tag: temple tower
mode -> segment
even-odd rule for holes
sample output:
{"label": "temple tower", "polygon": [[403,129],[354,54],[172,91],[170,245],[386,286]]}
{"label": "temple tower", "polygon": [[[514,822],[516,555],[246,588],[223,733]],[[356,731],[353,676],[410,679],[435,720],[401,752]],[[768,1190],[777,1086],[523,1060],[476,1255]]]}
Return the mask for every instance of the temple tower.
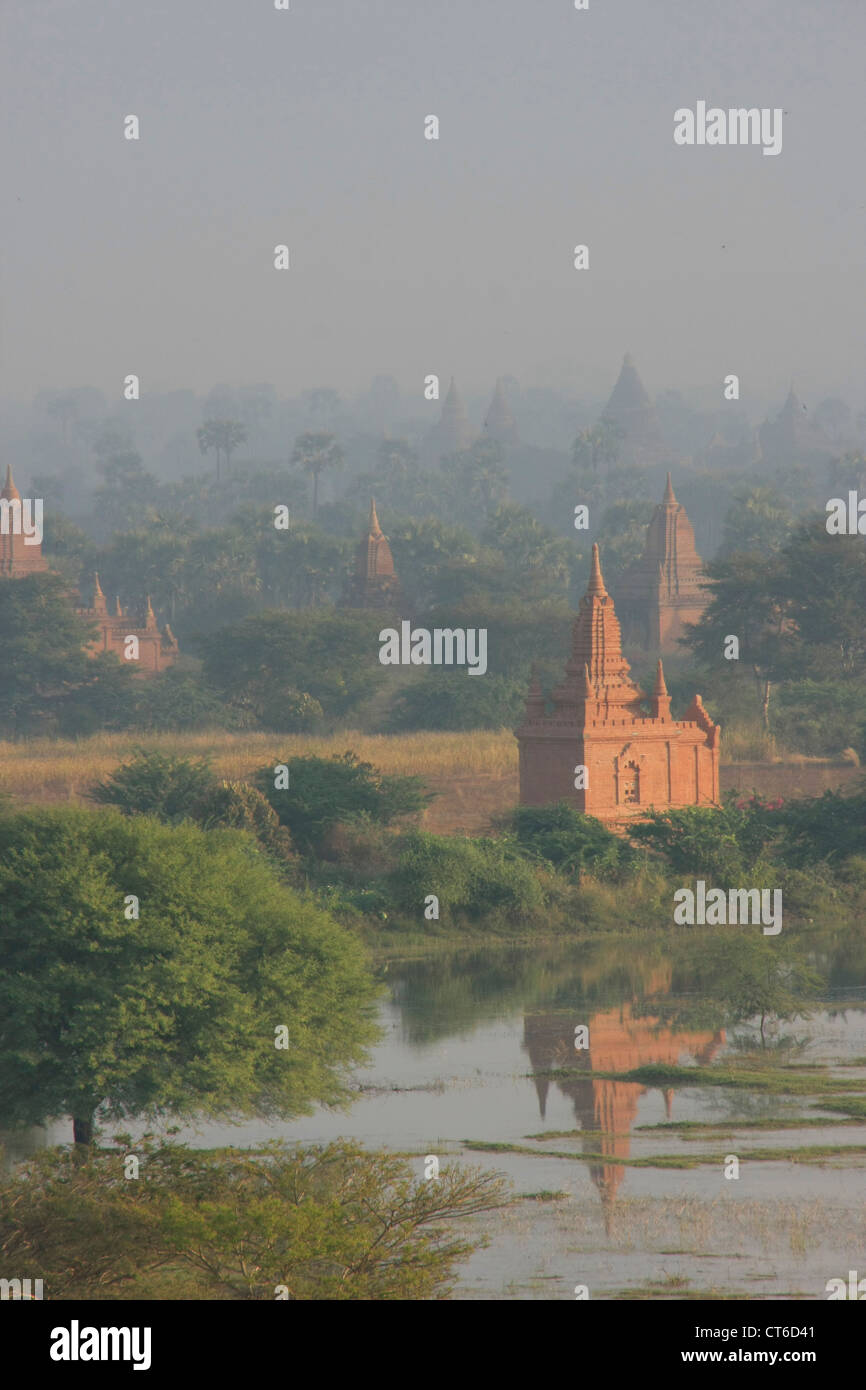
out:
{"label": "temple tower", "polygon": [[498,377],[492,400],[484,422],[484,437],[506,446],[512,445],[519,442],[518,428],[510,410],[502,385],[502,380]]}
{"label": "temple tower", "polygon": [[33,574],[48,571],[48,564],[42,554],[42,542],[26,537],[22,530],[22,518],[32,523],[34,518],[22,509],[22,500],[13,478],[11,466],[7,465],[5,483],[0,492],[0,578],[23,578]]}
{"label": "temple tower", "polygon": [[621,455],[628,461],[649,464],[660,461],[664,448],[661,426],[655,408],[638,374],[631,353],[624,356],[619,376],[601,418],[602,422],[612,425],[617,433]]}
{"label": "temple tower", "polygon": [[648,526],[642,557],[627,569],[617,588],[617,600],[626,641],[651,651],[673,652],[679,650],[678,641],[687,623],[698,624],[710,598],[702,580],[702,561],[696,550],[694,532],[684,508],[676,500],[669,471],[664,494]]}
{"label": "temple tower", "polygon": [[369,524],[367,533],[358,546],[354,572],[344,597],[344,606],[365,609],[388,608],[394,605],[399,597],[399,582],[396,575],[391,549],[388,541],[381,529],[376,510],[375,499],[371,499]]}
{"label": "temple tower", "polygon": [[573,626],[572,647],[563,682],[551,692],[553,708],[549,714],[536,678],[532,683],[522,723],[516,732],[520,757],[520,804],[540,804],[565,800],[581,811],[607,822],[621,823],[645,813],[647,809],[718,803],[720,728],[713,723],[696,694],[683,720],[673,720],[660,660],[652,696],[647,696],[631,678],[629,664],[622,655],[620,627],[601,572],[598,545],[593,546],[590,580]]}
{"label": "temple tower", "polygon": [[437,462],[441,458],[469,448],[474,441],[475,433],[471,425],[461,396],[452,377],[446,397],[442,405],[440,420],[429,431],[423,444],[423,452],[426,459],[431,462]]}

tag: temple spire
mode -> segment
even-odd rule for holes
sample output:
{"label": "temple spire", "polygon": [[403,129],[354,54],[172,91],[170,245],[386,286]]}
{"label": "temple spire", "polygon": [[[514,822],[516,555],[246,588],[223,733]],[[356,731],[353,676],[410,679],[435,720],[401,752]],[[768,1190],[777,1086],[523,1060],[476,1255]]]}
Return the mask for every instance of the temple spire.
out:
{"label": "temple spire", "polygon": [[382,535],[381,527],[378,518],[376,509],[375,498],[371,498],[370,510],[369,527],[370,535],[374,537],[378,537]]}
{"label": "temple spire", "polygon": [[95,611],[102,614],[107,613],[107,602],[100,583],[98,571],[93,573],[94,587],[92,606]]}
{"label": "temple spire", "polygon": [[11,464],[7,464],[5,482],[0,496],[7,500],[21,499],[13,478]]}
{"label": "temple spire", "polygon": [[671,472],[667,471],[666,484],[663,500],[663,505],[678,505],[674,492],[672,484]]}
{"label": "temple spire", "polygon": [[657,669],[654,687],[650,703],[651,718],[665,721],[670,719],[670,697],[666,686],[661,657],[657,662]]}
{"label": "temple spire", "polygon": [[596,595],[603,598],[608,595],[605,587],[600,565],[599,550],[598,544],[594,543],[592,548],[591,574],[587,591],[587,596]]}

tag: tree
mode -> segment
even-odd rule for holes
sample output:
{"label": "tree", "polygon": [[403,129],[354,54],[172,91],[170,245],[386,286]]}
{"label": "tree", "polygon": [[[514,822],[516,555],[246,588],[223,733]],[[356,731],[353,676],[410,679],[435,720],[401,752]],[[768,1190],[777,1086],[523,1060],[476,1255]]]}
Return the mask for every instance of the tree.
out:
{"label": "tree", "polygon": [[216,455],[217,480],[220,476],[220,461],[221,457],[225,460],[227,474],[230,470],[231,457],[239,445],[247,440],[247,427],[240,422],[227,419],[208,419],[203,426],[196,431],[200,450],[203,455],[213,449]]}
{"label": "tree", "polygon": [[431,798],[420,779],[413,776],[386,776],[348,751],[330,758],[311,756],[282,759],[288,771],[287,786],[277,786],[273,765],[260,769],[252,781],[266,797],[302,852],[319,852],[329,833],[337,824],[362,816],[376,824],[387,825],[400,817],[417,813]]}
{"label": "tree", "polygon": [[343,452],[334,435],[327,432],[306,432],[297,437],[290,463],[313,477],[313,517],[315,518],[318,507],[318,488],[320,475],[325,469],[342,467],[344,460]]}
{"label": "tree", "polygon": [[621,427],[609,420],[603,419],[594,426],[581,432],[576,438],[572,446],[572,459],[575,469],[583,473],[591,471],[594,478],[598,478],[601,472],[609,472],[619,456],[622,433]]}
{"label": "tree", "polygon": [[43,1152],[16,1173],[0,1180],[0,1248],[13,1267],[36,1267],[53,1299],[96,1298],[246,1300],[273,1301],[277,1289],[293,1300],[428,1300],[450,1295],[454,1266],[483,1242],[447,1227],[505,1204],[506,1185],[501,1175],[446,1164],[435,1181],[419,1180],[405,1160],[339,1142],[308,1149],[274,1143],[263,1151],[202,1152],[175,1145],[137,1144],[146,1181],[125,1182],[117,1151],[95,1151],[83,1158],[56,1151]]}
{"label": "tree", "polygon": [[173,824],[193,816],[202,798],[214,788],[216,781],[208,759],[193,759],[142,749],[128,762],[119,766],[105,781],[95,784],[88,793],[89,798],[101,805],[113,807],[128,815],[140,814],[153,815],[165,822]]}
{"label": "tree", "polygon": [[3,668],[0,683],[0,720],[7,733],[43,732],[62,717],[74,693],[98,679],[103,667],[95,668],[85,651],[86,644],[96,636],[96,629],[77,615],[70,602],[63,579],[51,573],[42,573],[0,584],[0,648]]}
{"label": "tree", "polygon": [[505,497],[508,491],[509,473],[504,461],[504,450],[496,440],[480,439],[468,449],[443,458],[441,462],[441,472],[447,480],[464,515],[474,512],[479,523],[487,520],[493,510]]}
{"label": "tree", "polygon": [[519,806],[503,820],[513,834],[522,853],[548,862],[558,871],[570,876],[586,871],[597,875],[617,872],[635,858],[628,845],[593,817],[582,813],[565,801],[541,806]]}
{"label": "tree", "polygon": [[737,636],[740,656],[729,664],[736,671],[739,663],[748,664],[754,676],[765,730],[769,728],[769,709],[772,684],[787,673],[788,646],[785,635],[791,616],[791,604],[784,587],[785,560],[780,556],[766,559],[749,554],[735,554],[730,559],[705,566],[712,596],[699,625],[685,624],[685,635],[682,640],[708,669],[717,671],[725,660],[725,650],[729,636]]}
{"label": "tree", "polygon": [[[203,831],[189,823],[171,828],[151,818],[64,808],[0,816],[0,1114],[10,1124],[42,1123],[46,1118],[71,1113],[76,1142],[90,1143],[96,1116],[294,1115],[345,1099],[348,1068],[361,1062],[377,1031],[371,1017],[373,990],[361,948],[333,919],[286,886],[246,836],[232,830]],[[276,1029],[288,1027],[288,1050],[275,1047]],[[137,898],[139,917],[126,918]]]}
{"label": "tree", "polygon": [[717,558],[725,558],[735,553],[753,553],[763,556],[780,551],[789,538],[793,524],[793,517],[786,498],[772,488],[760,486],[737,493],[725,518],[722,543]]}
{"label": "tree", "polygon": [[209,686],[240,711],[245,710],[266,727],[289,732],[309,728],[324,715],[337,718],[357,709],[383,682],[387,671],[378,660],[380,620],[376,615],[301,613],[268,611],[222,628],[210,636],[203,652],[203,675]]}

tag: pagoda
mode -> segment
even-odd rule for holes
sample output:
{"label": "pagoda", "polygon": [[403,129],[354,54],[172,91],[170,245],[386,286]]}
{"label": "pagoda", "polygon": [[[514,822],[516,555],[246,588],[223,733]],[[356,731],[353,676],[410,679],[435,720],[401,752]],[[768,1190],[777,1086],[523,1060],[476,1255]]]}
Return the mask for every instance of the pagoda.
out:
{"label": "pagoda", "polygon": [[664,450],[664,442],[660,423],[654,406],[640,379],[631,354],[625,353],[619,376],[601,418],[601,422],[612,426],[616,434],[621,454],[630,461],[650,464],[660,460]]}
{"label": "pagoda", "polygon": [[793,464],[817,465],[828,461],[839,452],[822,431],[811,423],[805,406],[801,401],[792,385],[783,407],[774,422],[768,420],[760,427],[759,438],[763,456],[769,463],[789,466]]}
{"label": "pagoda", "polygon": [[572,648],[562,683],[552,691],[550,713],[535,673],[531,682],[522,723],[515,733],[520,749],[520,803],[539,805],[563,800],[604,822],[622,823],[646,813],[648,809],[718,804],[720,732],[696,694],[682,720],[673,720],[660,659],[653,691],[648,697],[631,678],[629,665],[622,654],[620,626],[604,583],[597,544],[593,545],[590,581],[573,625]]}
{"label": "pagoda", "polygon": [[369,523],[367,533],[358,546],[354,571],[344,598],[344,606],[365,609],[389,608],[399,599],[399,584],[389,543],[381,528],[376,510],[375,499],[371,498]]}
{"label": "pagoda", "polygon": [[429,431],[424,441],[423,452],[428,461],[437,462],[441,458],[469,448],[475,439],[475,434],[468,417],[462,398],[452,376],[449,389],[442,406],[440,419]]}
{"label": "pagoda", "polygon": [[675,496],[669,471],[663,498],[656,507],[647,529],[643,555],[627,569],[616,589],[625,641],[651,651],[672,652],[678,650],[678,641],[684,630],[684,624],[698,624],[710,598],[702,580],[702,561],[696,550],[694,532],[685,510]]}
{"label": "pagoda", "polygon": [[16,579],[48,571],[48,564],[42,554],[42,543],[33,537],[25,537],[21,529],[22,501],[13,478],[11,466],[7,465],[5,482],[0,494],[0,511],[0,577]]}
{"label": "pagoda", "polygon": [[[135,675],[144,676],[156,675],[174,663],[179,653],[178,643],[169,625],[160,632],[149,595],[146,599],[144,614],[138,619],[125,613],[118,597],[115,601],[115,612],[109,612],[106,598],[100,584],[98,573],[93,573],[93,600],[90,606],[79,606],[75,609],[81,618],[98,626],[99,633],[88,649],[90,655],[95,656],[103,652],[113,652],[123,664],[129,664]],[[128,654],[133,647],[128,641],[131,636],[137,639],[138,658],[131,658]]]}
{"label": "pagoda", "polygon": [[511,413],[504,391],[500,377],[496,383],[493,397],[484,422],[483,437],[507,446],[520,442],[517,425]]}

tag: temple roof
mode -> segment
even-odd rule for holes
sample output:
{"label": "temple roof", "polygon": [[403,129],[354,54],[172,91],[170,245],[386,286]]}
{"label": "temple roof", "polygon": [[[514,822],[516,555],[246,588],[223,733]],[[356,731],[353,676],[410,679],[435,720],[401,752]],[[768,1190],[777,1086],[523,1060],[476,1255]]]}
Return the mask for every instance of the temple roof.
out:
{"label": "temple roof", "polygon": [[484,424],[484,435],[502,444],[510,444],[516,442],[518,435],[517,425],[511,413],[502,385],[502,379],[498,378]]}
{"label": "temple roof", "polygon": [[362,539],[357,550],[355,571],[357,579],[364,582],[384,577],[393,577],[395,573],[393,558],[389,543],[381,529],[376,509],[375,499],[371,498],[370,513],[367,536]]}
{"label": "temple roof", "polygon": [[617,591],[623,601],[644,603],[652,596],[670,599],[685,597],[694,598],[701,587],[702,561],[696,550],[694,532],[684,507],[676,500],[670,472],[668,472],[663,499],[655,508],[647,529],[643,555],[628,568]]}
{"label": "temple roof", "polygon": [[601,569],[598,544],[592,546],[591,570],[586,594],[581,598],[577,617],[573,625],[571,657],[567,665],[565,682],[552,693],[556,703],[571,705],[592,699],[607,706],[625,707],[637,716],[644,693],[631,678],[629,665],[622,654],[620,626],[615,613],[613,601],[606,589]]}
{"label": "temple roof", "polygon": [[14,482],[11,465],[7,463],[5,482],[3,487],[0,491],[0,498],[11,500],[20,499],[20,494]]}

